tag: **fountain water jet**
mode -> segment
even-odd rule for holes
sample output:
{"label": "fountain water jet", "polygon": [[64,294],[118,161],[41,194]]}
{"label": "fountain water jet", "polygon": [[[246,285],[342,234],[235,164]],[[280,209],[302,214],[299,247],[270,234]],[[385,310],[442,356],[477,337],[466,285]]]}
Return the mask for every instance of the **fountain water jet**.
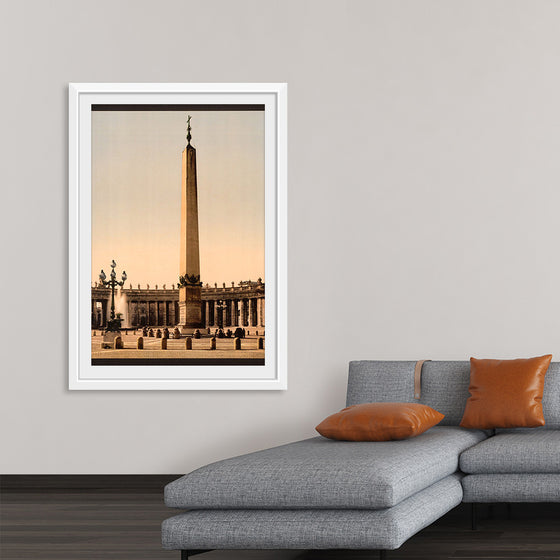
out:
{"label": "fountain water jet", "polygon": [[122,321],[121,326],[125,328],[129,327],[129,323],[127,299],[126,294],[121,287],[115,297],[115,311],[117,315],[121,317]]}

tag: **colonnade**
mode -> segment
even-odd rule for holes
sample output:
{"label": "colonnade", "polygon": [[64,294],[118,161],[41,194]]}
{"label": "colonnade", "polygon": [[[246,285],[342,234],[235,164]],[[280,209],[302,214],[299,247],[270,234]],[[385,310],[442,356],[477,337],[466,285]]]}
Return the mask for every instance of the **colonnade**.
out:
{"label": "colonnade", "polygon": [[128,308],[128,321],[131,326],[173,326],[177,324],[179,316],[179,309],[177,301],[169,300],[138,301],[133,299],[127,302]]}
{"label": "colonnade", "polygon": [[265,327],[265,301],[264,297],[249,298],[213,299],[203,301],[202,318],[205,327]]}
{"label": "colonnade", "polygon": [[91,304],[91,320],[92,328],[103,328],[107,325],[108,315],[108,310],[110,306],[109,300],[103,299],[92,299]]}
{"label": "colonnade", "polygon": [[[201,312],[202,326],[206,328],[255,327],[260,328],[265,326],[265,301],[264,284],[259,281],[226,288],[225,284],[219,288],[206,285],[202,290]],[[121,314],[124,327],[162,326],[174,327],[180,322],[179,307],[179,290],[175,288],[154,290],[148,288],[144,290],[128,289],[120,290],[118,299],[115,293],[116,312]],[[91,303],[91,324],[93,329],[106,328],[110,313],[111,290],[103,287],[92,286]]]}

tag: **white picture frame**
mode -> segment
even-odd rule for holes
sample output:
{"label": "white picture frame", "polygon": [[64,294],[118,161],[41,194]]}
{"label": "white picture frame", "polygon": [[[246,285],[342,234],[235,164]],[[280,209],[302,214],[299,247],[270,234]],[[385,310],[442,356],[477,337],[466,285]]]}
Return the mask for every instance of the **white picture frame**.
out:
{"label": "white picture frame", "polygon": [[[69,390],[285,390],[287,386],[287,85],[283,83],[135,83],[69,83]],[[91,271],[92,119],[92,106],[101,104],[116,105],[232,105],[255,104],[264,105],[265,139],[264,153],[265,197],[265,216],[266,340],[264,365],[255,366],[233,365],[92,365],[91,315],[92,305]]]}

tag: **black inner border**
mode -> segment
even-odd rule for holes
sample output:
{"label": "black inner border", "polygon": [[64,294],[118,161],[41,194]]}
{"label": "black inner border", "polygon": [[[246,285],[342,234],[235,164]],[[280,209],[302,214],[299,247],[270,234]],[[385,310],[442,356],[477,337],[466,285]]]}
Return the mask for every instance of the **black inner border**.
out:
{"label": "black inner border", "polygon": [[91,111],[193,111],[265,111],[265,104],[134,104],[130,103],[128,104],[92,104]]}
{"label": "black inner border", "polygon": [[181,365],[214,366],[218,365],[231,366],[265,366],[265,358],[232,358],[234,359],[225,358],[165,358],[92,358],[91,362],[92,366],[119,365],[119,366],[154,365],[176,366]]}

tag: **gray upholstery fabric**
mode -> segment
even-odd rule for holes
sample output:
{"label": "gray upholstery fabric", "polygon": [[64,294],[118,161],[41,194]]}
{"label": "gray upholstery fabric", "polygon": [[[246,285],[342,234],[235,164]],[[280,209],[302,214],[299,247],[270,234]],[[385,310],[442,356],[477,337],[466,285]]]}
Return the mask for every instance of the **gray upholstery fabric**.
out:
{"label": "gray upholstery fabric", "polygon": [[464,502],[560,502],[560,474],[474,474],[463,477]]}
{"label": "gray upholstery fabric", "polygon": [[165,489],[165,504],[170,507],[189,509],[232,509],[243,508],[272,509],[362,509],[378,509],[392,506],[458,470],[458,454],[486,437],[483,432],[455,427],[441,427],[437,426],[416,437],[402,441],[380,442],[344,442],[318,437],[214,463],[201,468],[167,485]]}
{"label": "gray upholstery fabric", "polygon": [[543,406],[543,412],[546,423],[545,428],[552,429],[560,429],[560,362],[552,362],[545,377],[545,383],[542,402]]}
{"label": "gray upholstery fabric", "polygon": [[416,362],[412,361],[350,361],[349,367],[346,406],[370,402],[414,402],[414,368]]}
{"label": "gray upholstery fabric", "polygon": [[[347,394],[347,405],[369,402],[418,402],[428,405],[446,416],[439,425],[458,425],[462,418],[466,401],[469,397],[470,361],[437,361],[425,362],[422,371],[422,395],[420,400],[414,400],[414,361],[350,361]],[[560,362],[553,362],[550,366],[545,378],[545,385],[543,399],[543,410],[546,422],[546,428],[560,428]]]}
{"label": "gray upholstery fabric", "polygon": [[480,473],[484,474],[497,473],[553,473],[560,474],[560,430],[536,430],[502,432],[472,447],[461,454],[460,459],[460,469],[466,473]]}
{"label": "gray upholstery fabric", "polygon": [[162,527],[162,543],[165,549],[370,549],[395,549],[414,534],[430,524],[461,502],[462,490],[458,475],[451,475],[403,501],[395,507],[381,510],[195,510],[164,520]]}
{"label": "gray upholstery fabric", "polygon": [[430,406],[446,416],[439,425],[458,425],[462,417],[466,401],[469,395],[468,390],[470,378],[470,362],[425,362],[422,369],[421,400],[414,400],[414,361],[405,361],[388,362],[380,361],[350,361],[347,397],[347,406],[368,402],[417,402]]}

